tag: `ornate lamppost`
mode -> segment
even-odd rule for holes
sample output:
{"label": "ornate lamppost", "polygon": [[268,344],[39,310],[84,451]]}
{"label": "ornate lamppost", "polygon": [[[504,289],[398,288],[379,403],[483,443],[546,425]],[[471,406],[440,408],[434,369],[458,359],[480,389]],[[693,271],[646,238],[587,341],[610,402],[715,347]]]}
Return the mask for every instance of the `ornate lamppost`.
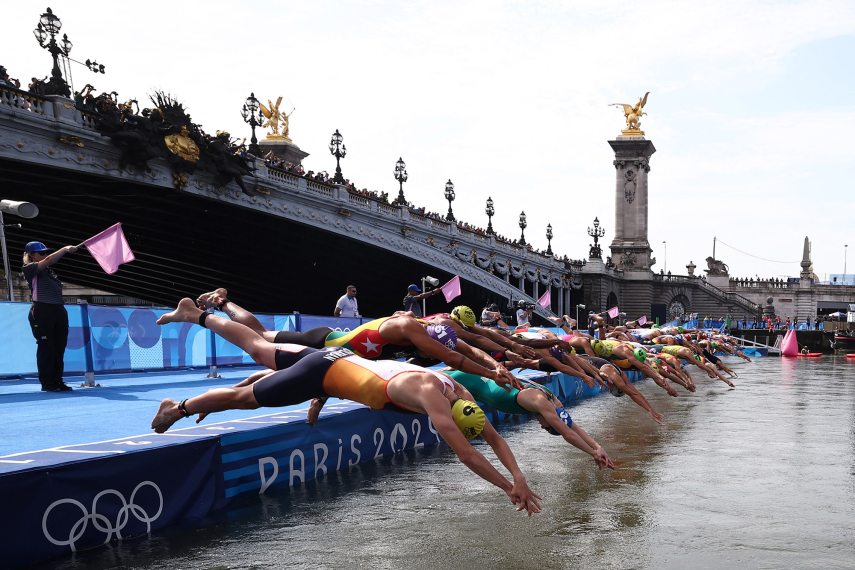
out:
{"label": "ornate lamppost", "polygon": [[246,100],[242,108],[241,113],[244,121],[251,126],[252,131],[251,142],[249,146],[249,152],[256,156],[262,155],[259,147],[258,147],[255,129],[262,124],[263,120],[259,102],[255,97],[253,92]]}
{"label": "ornate lamppost", "polygon": [[333,179],[334,182],[340,184],[344,184],[345,180],[342,174],[340,166],[340,160],[346,156],[346,147],[343,143],[343,138],[337,128],[332,136],[328,147],[331,153],[336,159],[336,172]]}
{"label": "ornate lamppost", "polygon": [[548,242],[548,247],[546,251],[546,255],[552,256],[553,252],[551,248],[551,240],[553,237],[553,232],[551,224],[547,225],[546,235]]}
{"label": "ornate lamppost", "polygon": [[605,232],[604,228],[600,228],[600,222],[596,216],[594,222],[594,228],[588,227],[587,231],[588,235],[594,238],[594,244],[590,247],[589,256],[591,258],[601,259],[602,255],[602,250],[598,243],[598,239],[604,236]]}
{"label": "ornate lamppost", "polygon": [[450,179],[449,179],[445,186],[444,194],[446,199],[449,203],[449,208],[446,217],[447,221],[456,221],[452,211],[452,202],[454,201],[455,197],[454,185]]}
{"label": "ornate lamppost", "polygon": [[45,86],[45,95],[59,95],[70,97],[71,91],[69,86],[62,76],[58,61],[60,56],[85,66],[95,73],[105,73],[105,66],[89,59],[84,62],[79,62],[68,57],[73,46],[72,42],[68,39],[67,34],[63,34],[62,40],[58,43],[56,38],[62,26],[62,22],[49,8],[41,15],[37,27],[32,31],[40,46],[51,53],[53,61],[53,66],[50,79]]}
{"label": "ornate lamppost", "polygon": [[488,226],[486,231],[488,235],[492,235],[495,233],[492,226],[491,221],[492,217],[495,213],[493,201],[491,197],[488,197],[486,204],[485,212],[488,217]]}
{"label": "ornate lamppost", "polygon": [[408,177],[405,163],[400,156],[399,159],[396,163],[394,171],[394,177],[399,183],[399,192],[398,197],[394,200],[393,204],[406,206],[407,204],[403,190],[403,183],[407,181]]}
{"label": "ornate lamppost", "polygon": [[524,230],[527,226],[526,212],[522,211],[519,217],[519,226],[521,229],[521,233],[520,244],[524,246],[527,245],[525,239],[524,234]]}
{"label": "ornate lamppost", "polygon": [[60,55],[67,57],[71,50],[72,44],[64,33],[60,47],[55,38],[63,24],[58,17],[53,14],[52,10],[48,7],[46,12],[41,15],[38,25],[34,30],[34,34],[40,46],[49,51],[53,59],[53,66],[50,79],[46,85],[45,91],[46,95],[61,95],[69,98],[71,94],[70,88],[62,76],[57,59]]}
{"label": "ornate lamppost", "polygon": [[662,241],[664,248],[664,261],[663,272],[667,273],[667,242],[668,241],[664,240]]}

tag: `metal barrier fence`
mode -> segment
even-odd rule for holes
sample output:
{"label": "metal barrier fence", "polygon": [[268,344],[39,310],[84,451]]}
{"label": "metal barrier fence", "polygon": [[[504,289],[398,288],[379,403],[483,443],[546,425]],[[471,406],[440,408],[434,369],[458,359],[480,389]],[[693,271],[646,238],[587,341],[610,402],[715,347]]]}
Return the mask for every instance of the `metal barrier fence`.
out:
{"label": "metal barrier fence", "polygon": [[[69,317],[69,337],[64,359],[66,375],[86,374],[87,378],[99,373],[149,371],[194,367],[211,367],[253,363],[250,357],[240,349],[196,324],[173,323],[158,327],[156,320],[171,309],[161,308],[91,305],[76,305],[66,305]],[[0,302],[0,377],[28,376],[37,374],[36,344],[28,323],[29,303]],[[257,314],[259,321],[269,330],[301,331],[320,326],[328,326],[334,329],[349,330],[371,319],[366,319],[294,314]]]}

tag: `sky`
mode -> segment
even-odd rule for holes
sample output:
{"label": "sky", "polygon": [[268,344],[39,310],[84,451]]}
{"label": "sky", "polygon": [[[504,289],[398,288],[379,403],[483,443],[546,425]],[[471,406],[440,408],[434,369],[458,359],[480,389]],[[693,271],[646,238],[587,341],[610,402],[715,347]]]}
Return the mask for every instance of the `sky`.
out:
{"label": "sky", "polygon": [[[855,250],[850,262],[847,245],[855,245],[855,149],[851,141],[855,132],[855,1],[647,1],[642,3],[545,0],[505,1],[310,0],[223,2],[146,2],[118,10],[114,2],[54,0],[50,5],[74,45],[70,56],[78,60],[94,59],[106,66],[106,75],[96,75],[76,64],[72,71],[76,90],[87,83],[144,104],[156,89],[172,93],[209,134],[222,129],[247,140],[251,134],[239,111],[251,91],[263,102],[283,96],[282,110],[295,109],[290,121],[291,139],[310,155],[302,162],[307,170],[334,172],[336,162],[327,149],[331,134],[338,128],[347,148],[342,173],[359,187],[398,195],[393,165],[402,157],[410,178],[403,188],[408,201],[443,215],[449,208],[443,194],[447,179],[454,182],[456,218],[486,228],[485,201],[491,196],[495,204],[494,228],[502,235],[517,239],[519,212],[527,213],[526,241],[545,250],[547,223],[553,226],[552,250],[575,259],[586,258],[591,240],[586,232],[596,216],[605,230],[604,254],[614,236],[615,172],[609,144],[625,126],[623,112],[609,103],[633,103],[650,91],[641,127],[656,147],[649,175],[649,242],[658,261],[654,268],[684,275],[691,260],[702,270],[713,249],[735,277],[798,277],[805,236],[811,240],[814,270],[821,280],[855,270]],[[45,6],[20,1],[3,9],[0,64],[24,83],[50,73],[51,56],[39,47],[32,33]]]}

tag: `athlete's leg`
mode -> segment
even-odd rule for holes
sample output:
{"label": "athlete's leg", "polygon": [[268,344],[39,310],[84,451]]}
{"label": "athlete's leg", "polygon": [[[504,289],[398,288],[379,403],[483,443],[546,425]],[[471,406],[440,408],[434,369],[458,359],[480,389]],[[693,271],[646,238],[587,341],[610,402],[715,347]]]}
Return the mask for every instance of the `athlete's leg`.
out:
{"label": "athlete's leg", "polygon": [[241,323],[231,321],[213,314],[206,313],[199,309],[191,299],[183,298],[174,311],[164,314],[157,320],[157,324],[161,325],[173,322],[185,322],[199,324],[211,330],[233,344],[247,352],[254,361],[268,368],[276,369],[275,357],[276,345],[266,341],[254,331]]}
{"label": "athlete's leg", "polygon": [[187,417],[197,413],[206,415],[210,413],[234,409],[257,409],[259,405],[254,396],[252,385],[239,388],[220,388],[211,390],[202,395],[193,397],[178,403],[170,399],[164,399],[150,425],[156,433],[164,433],[177,421],[183,417]]}
{"label": "athlete's leg", "polygon": [[204,293],[197,298],[197,306],[204,306],[204,308],[216,308],[222,310],[231,320],[245,325],[272,343],[276,331],[267,331],[255,315],[228,299],[228,291],[224,288],[218,288],[212,292]]}

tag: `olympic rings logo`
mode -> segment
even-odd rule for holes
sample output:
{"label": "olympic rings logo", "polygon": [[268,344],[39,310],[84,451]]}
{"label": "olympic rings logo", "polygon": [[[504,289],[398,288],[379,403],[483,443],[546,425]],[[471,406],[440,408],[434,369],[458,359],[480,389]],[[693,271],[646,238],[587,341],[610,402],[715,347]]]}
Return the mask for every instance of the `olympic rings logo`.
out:
{"label": "olympic rings logo", "polygon": [[[53,502],[46,510],[43,517],[42,526],[45,537],[53,544],[59,546],[69,546],[72,551],[76,551],[76,543],[82,538],[88,527],[90,522],[96,530],[105,534],[104,544],[108,543],[113,536],[122,540],[122,530],[127,526],[131,515],[140,522],[146,524],[146,532],[151,532],[151,523],[161,516],[164,505],[162,492],[156,484],[150,481],[143,481],[137,485],[131,494],[130,501],[126,501],[121,493],[113,489],[107,489],[97,494],[92,500],[91,513],[82,502],[72,499],[61,499]],[[74,505],[80,509],[82,515],[69,530],[68,537],[64,539],[57,539],[49,532],[47,523],[49,517],[54,508],[64,504]],[[143,487],[152,487],[157,494],[159,505],[155,514],[149,514],[143,507],[136,503],[137,494]],[[117,512],[115,521],[111,521],[107,516],[98,512],[98,501],[108,495],[114,496],[118,498],[122,506]]]}

